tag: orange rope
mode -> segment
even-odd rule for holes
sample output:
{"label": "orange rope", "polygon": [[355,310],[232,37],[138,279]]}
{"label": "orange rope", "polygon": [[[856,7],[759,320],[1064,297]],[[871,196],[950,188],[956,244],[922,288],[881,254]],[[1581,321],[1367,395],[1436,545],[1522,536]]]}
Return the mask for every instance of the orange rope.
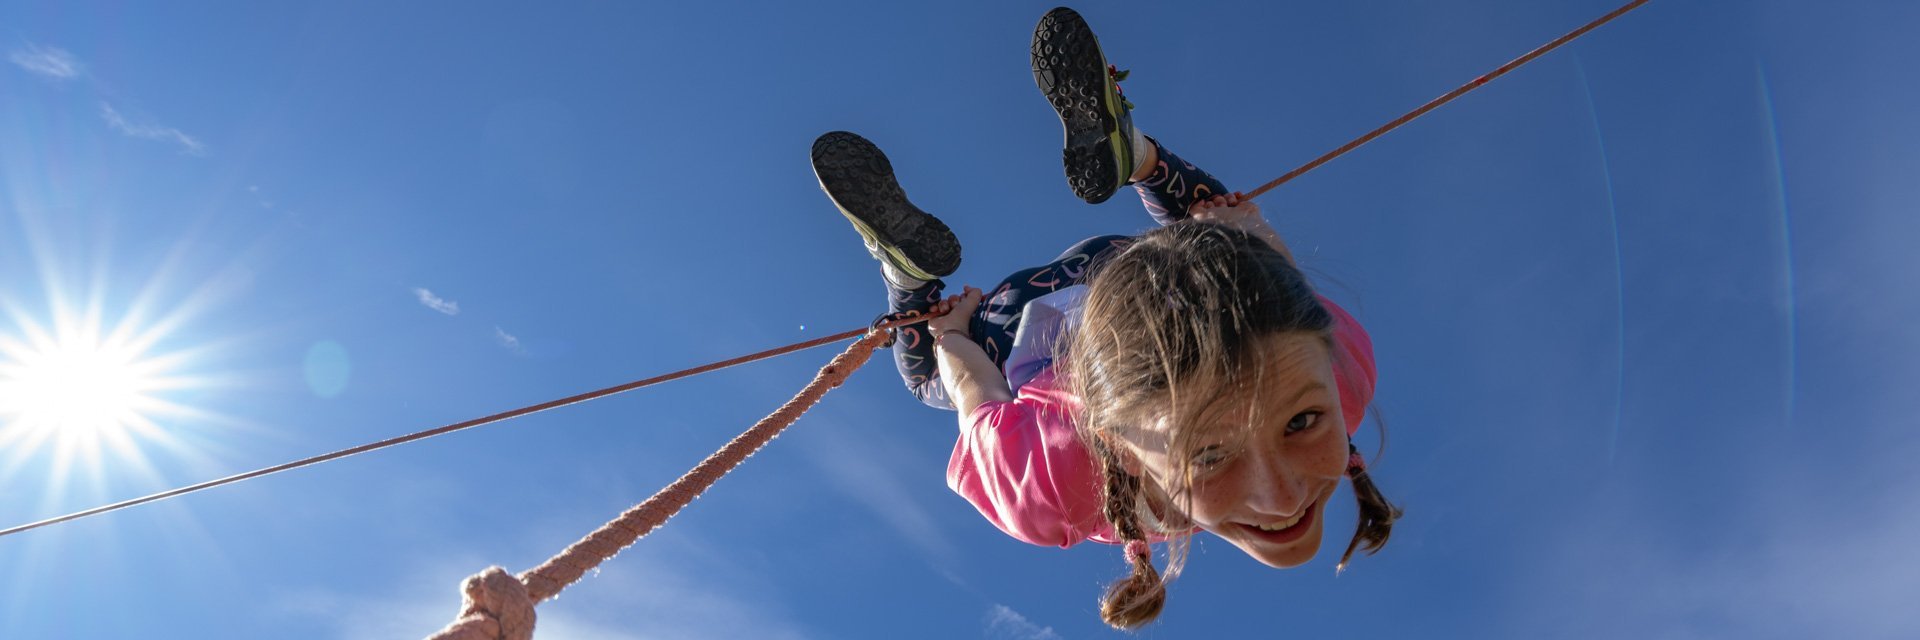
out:
{"label": "orange rope", "polygon": [[840,385],[890,338],[885,331],[873,330],[831,361],[806,387],[788,402],[707,458],[679,479],[540,565],[515,579],[496,566],[470,577],[463,585],[464,600],[461,615],[457,620],[432,636],[430,640],[489,640],[500,638],[523,640],[531,637],[535,621],[534,604],[554,596],[588,572],[661,525],[709,487],[793,423],[831,389]]}
{"label": "orange rope", "polygon": [[1449,92],[1404,115],[1349,142],[1243,195],[1242,198],[1254,198],[1369,142],[1376,138],[1429,112],[1515,69],[1648,2],[1650,0],[1633,0],[1625,5],[1516,59]]}
{"label": "orange rope", "polygon": [[204,482],[177,488],[1,530],[0,537],[47,526],[280,472],[347,457],[431,437],[506,420],[551,409],[617,394],[657,384],[841,341],[877,330],[883,332],[901,326],[925,321],[933,315],[889,319],[868,328],[857,329],[601,389],[405,435]]}

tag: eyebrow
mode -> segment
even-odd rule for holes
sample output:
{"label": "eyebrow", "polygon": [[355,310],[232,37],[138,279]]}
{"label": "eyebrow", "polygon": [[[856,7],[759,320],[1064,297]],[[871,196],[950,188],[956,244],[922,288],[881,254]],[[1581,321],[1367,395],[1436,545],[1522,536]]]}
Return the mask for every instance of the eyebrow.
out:
{"label": "eyebrow", "polygon": [[[1318,380],[1313,380],[1300,388],[1297,394],[1287,401],[1286,406],[1297,405],[1301,400],[1317,391],[1331,391],[1327,385]],[[1210,426],[1204,427],[1202,433],[1209,434],[1222,425],[1223,420],[1213,419],[1201,421]],[[1197,451],[1206,448],[1201,446]],[[1256,401],[1260,399],[1257,395]]]}
{"label": "eyebrow", "polygon": [[1299,388],[1298,393],[1286,402],[1287,406],[1296,405],[1303,399],[1316,391],[1329,391],[1328,386],[1318,380],[1312,380],[1311,382]]}

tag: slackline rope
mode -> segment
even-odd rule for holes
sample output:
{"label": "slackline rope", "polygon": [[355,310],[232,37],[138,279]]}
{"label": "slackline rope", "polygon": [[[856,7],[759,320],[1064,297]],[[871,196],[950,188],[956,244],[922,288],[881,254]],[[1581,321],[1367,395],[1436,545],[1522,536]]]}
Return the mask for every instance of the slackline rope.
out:
{"label": "slackline rope", "polygon": [[1617,9],[1529,52],[1409,112],[1404,115],[1349,142],[1245,194],[1244,198],[1253,198],[1314,169],[1395,129],[1523,65],[1648,2],[1650,0],[1634,0]]}
{"label": "slackline rope", "polygon": [[[515,577],[496,565],[468,578],[462,585],[463,603],[460,617],[429,640],[531,640],[535,619],[534,604],[555,596],[589,571],[661,525],[727,473],[764,446],[867,361],[875,350],[891,343],[891,329],[924,321],[932,316],[914,313],[887,315],[872,326],[815,339],[384,440],[1,530],[2,536],[306,466],[496,422],[860,336],[859,340],[833,359],[795,397],[712,454],[679,479],[533,569]],[[1513,60],[1245,194],[1246,199],[1256,197],[1369,142],[1650,1],[1634,0],[1619,8]]]}
{"label": "slackline rope", "polygon": [[631,382],[422,431],[213,480],[202,482],[6,529],[0,531],[3,536],[164,499],[249,479],[338,459],[427,438],[617,394],[657,384],[837,342],[877,330],[882,332],[929,319],[928,315],[885,317],[870,328],[857,329]]}

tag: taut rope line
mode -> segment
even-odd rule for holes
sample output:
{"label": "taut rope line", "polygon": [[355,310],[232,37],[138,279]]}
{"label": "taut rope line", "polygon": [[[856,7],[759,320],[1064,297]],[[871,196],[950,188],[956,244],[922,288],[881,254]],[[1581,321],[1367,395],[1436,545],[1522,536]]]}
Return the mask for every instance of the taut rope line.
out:
{"label": "taut rope line", "polygon": [[1541,46],[1423,105],[1418,108],[1335,149],[1245,194],[1244,198],[1253,198],[1314,169],[1387,133],[1521,66],[1650,1],[1646,0],[1634,0],[1583,26]]}
{"label": "taut rope line", "polygon": [[592,400],[674,380],[841,341],[877,330],[883,331],[926,320],[932,316],[915,317],[890,318],[871,327],[852,330],[678,371],[447,425],[337,451],[173,489],[1,530],[0,537],[16,533],[174,497],[206,489],[342,458],[573,404]]}

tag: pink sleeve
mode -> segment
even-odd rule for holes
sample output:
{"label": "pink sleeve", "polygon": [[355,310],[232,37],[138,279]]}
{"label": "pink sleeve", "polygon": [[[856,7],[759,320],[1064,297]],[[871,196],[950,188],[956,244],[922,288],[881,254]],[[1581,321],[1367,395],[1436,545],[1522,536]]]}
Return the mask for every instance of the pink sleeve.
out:
{"label": "pink sleeve", "polygon": [[1366,409],[1372,399],[1377,379],[1377,373],[1370,337],[1362,326],[1346,311],[1325,297],[1319,297],[1322,303],[1334,317],[1332,335],[1335,376],[1345,425],[1350,436],[1356,433],[1364,417]]}
{"label": "pink sleeve", "polygon": [[986,402],[976,408],[963,428],[952,454],[947,474],[949,486],[975,506],[992,523],[1011,536],[1035,545],[1067,547],[1085,540],[1099,531],[1101,520],[1091,456],[1058,409],[1023,397],[1015,400]]}

